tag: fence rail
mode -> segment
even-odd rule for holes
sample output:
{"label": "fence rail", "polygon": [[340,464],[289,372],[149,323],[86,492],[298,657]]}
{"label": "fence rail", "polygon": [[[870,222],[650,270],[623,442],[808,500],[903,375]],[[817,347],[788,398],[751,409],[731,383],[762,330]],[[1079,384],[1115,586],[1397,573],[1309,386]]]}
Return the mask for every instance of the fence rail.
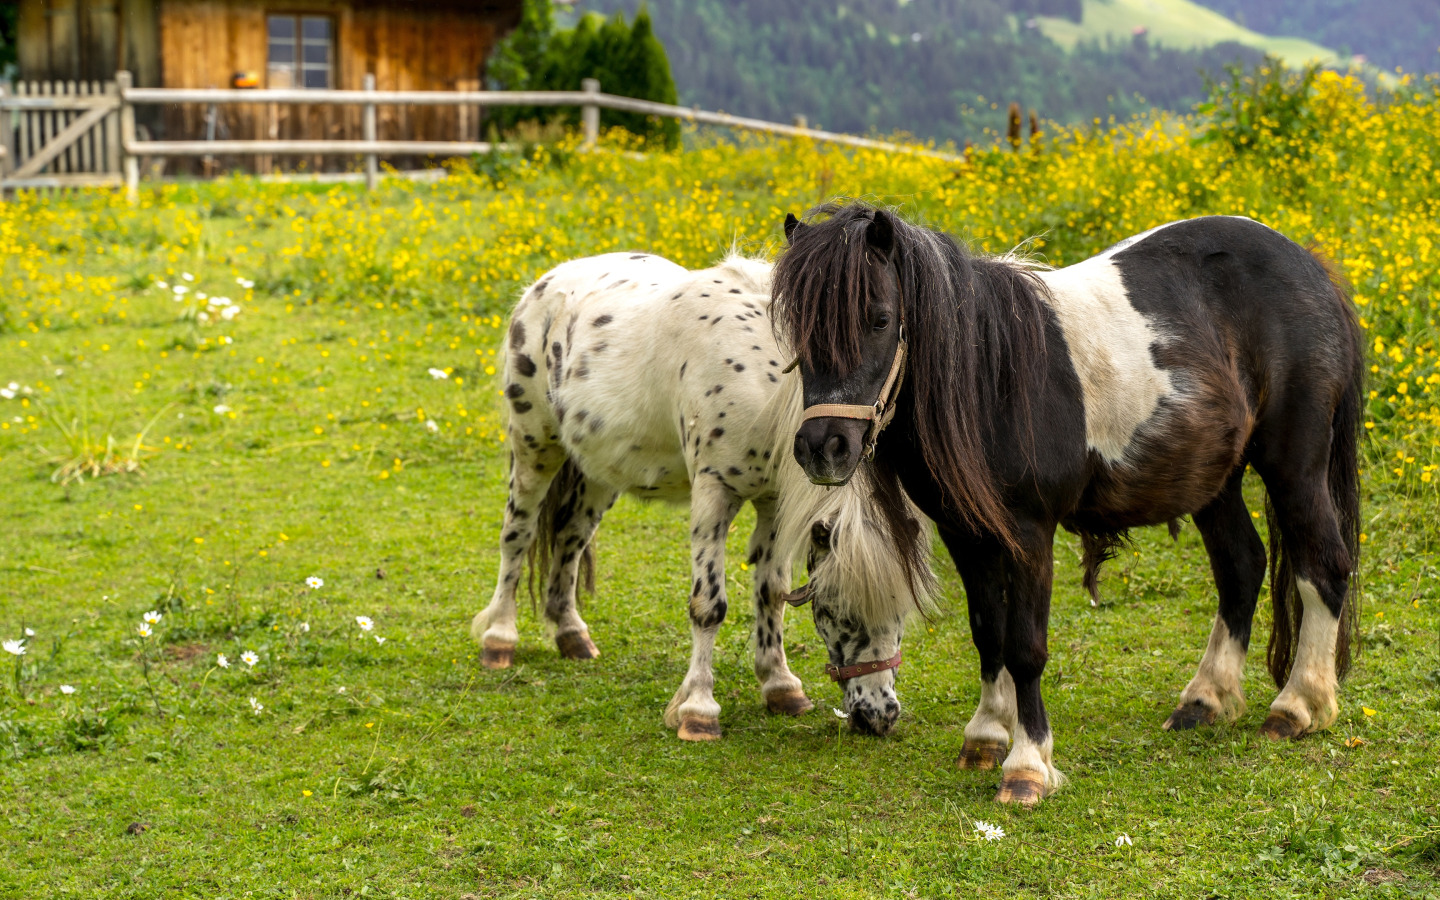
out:
{"label": "fence rail", "polygon": [[[600,109],[621,111],[862,148],[920,155],[959,163],[963,157],[935,150],[809,128],[801,122],[791,125],[601,93],[599,81],[584,79],[582,91],[375,91],[373,75],[366,75],[364,90],[135,88],[129,72],[119,72],[114,83],[106,85],[103,92],[68,96],[38,96],[0,93],[0,117],[15,115],[23,122],[62,109],[69,118],[45,132],[43,146],[28,148],[23,161],[11,149],[12,128],[8,120],[0,124],[6,139],[0,159],[10,158],[17,167],[13,172],[0,172],[0,187],[51,186],[72,177],[75,183],[114,182],[116,171],[123,171],[123,182],[131,198],[137,195],[140,157],[212,157],[222,155],[307,155],[364,157],[366,186],[376,187],[379,155],[450,156],[483,153],[504,146],[481,141],[377,140],[376,109],[380,106],[568,106],[581,108],[584,147],[595,147],[598,137]],[[139,140],[135,124],[136,105],[203,104],[213,109],[226,104],[255,104],[360,106],[364,140]],[[94,141],[107,149],[104,167],[83,164],[42,176],[40,171],[62,157],[74,156],[73,147],[99,126],[106,137]]]}

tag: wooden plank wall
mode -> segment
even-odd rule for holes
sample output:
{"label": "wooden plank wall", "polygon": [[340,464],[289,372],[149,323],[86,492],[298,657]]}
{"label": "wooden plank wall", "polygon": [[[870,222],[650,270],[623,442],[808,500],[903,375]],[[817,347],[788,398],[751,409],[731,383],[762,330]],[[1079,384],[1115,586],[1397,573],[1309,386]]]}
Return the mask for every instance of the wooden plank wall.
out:
{"label": "wooden plank wall", "polygon": [[159,86],[160,66],[156,9],[158,0],[21,0],[17,25],[19,76],[25,81],[113,81],[117,69],[130,69],[138,86]]}
{"label": "wooden plank wall", "polygon": [[[341,88],[362,89],[365,74],[374,73],[379,90],[451,90],[477,87],[481,81],[485,60],[498,34],[497,13],[442,6],[397,6],[369,3],[357,6],[343,0],[310,0],[278,7],[254,0],[200,0],[196,2],[167,2],[162,6],[160,28],[164,87],[228,87],[234,72],[255,72],[264,84],[267,73],[266,11],[279,8],[289,13],[330,15],[335,25],[335,85]],[[359,107],[255,105],[228,105],[218,109],[217,138],[360,139],[362,126]],[[379,138],[453,140],[479,136],[476,111],[429,107],[407,108],[379,107]],[[166,112],[164,135],[167,139],[205,139],[207,111],[196,104]],[[287,160],[311,168],[353,166],[353,161]]]}

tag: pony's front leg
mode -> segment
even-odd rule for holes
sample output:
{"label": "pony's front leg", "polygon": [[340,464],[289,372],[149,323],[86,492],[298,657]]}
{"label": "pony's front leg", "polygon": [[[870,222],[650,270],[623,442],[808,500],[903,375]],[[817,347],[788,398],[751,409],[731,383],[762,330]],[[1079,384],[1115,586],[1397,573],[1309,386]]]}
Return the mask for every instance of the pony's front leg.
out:
{"label": "pony's front leg", "polygon": [[1025,553],[1023,560],[1007,554],[1008,605],[1004,638],[1004,663],[1014,683],[1017,725],[1011,750],[1002,765],[1003,776],[996,799],[1000,802],[1033,806],[1064,783],[1064,777],[1052,764],[1053,740],[1039,685],[1048,657],[1047,633],[1053,569],[1053,526],[1022,522],[1018,530]]}
{"label": "pony's front leg", "polygon": [[1003,548],[992,542],[978,543],[942,525],[940,533],[964,582],[972,639],[980,658],[981,692],[977,708],[964,730],[964,743],[955,764],[962,769],[989,770],[1001,764],[1009,751],[1011,740],[1017,728],[1017,717],[1014,682],[1004,663],[1004,645],[1006,610],[1004,588],[1005,570],[999,562],[1005,555]]}
{"label": "pony's front leg", "polygon": [[742,501],[716,477],[702,470],[693,481],[691,500],[692,584],[689,606],[692,634],[692,655],[687,675],[665,711],[666,726],[676,729],[681,740],[717,740],[721,734],[719,719],[720,708],[713,695],[713,654],[716,635],[727,611],[724,564],[726,535]]}
{"label": "pony's front leg", "polygon": [[778,559],[775,550],[776,531],[774,498],[753,500],[757,521],[749,544],[748,563],[754,568],[755,648],[755,670],[768,709],[774,713],[797,716],[809,711],[815,706],[805,694],[800,679],[789,670],[783,642],[784,593],[789,589],[790,573],[789,559]]}

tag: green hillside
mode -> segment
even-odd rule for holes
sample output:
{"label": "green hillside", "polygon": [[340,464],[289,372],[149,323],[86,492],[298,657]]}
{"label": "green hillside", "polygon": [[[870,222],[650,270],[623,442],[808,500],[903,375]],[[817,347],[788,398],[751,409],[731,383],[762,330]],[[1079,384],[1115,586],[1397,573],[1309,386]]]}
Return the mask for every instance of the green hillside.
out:
{"label": "green hillside", "polygon": [[1085,41],[1131,40],[1138,28],[1143,28],[1149,42],[1176,48],[1199,49],[1231,41],[1275,56],[1296,67],[1315,62],[1338,67],[1345,63],[1335,51],[1303,38],[1270,36],[1253,31],[1215,11],[1188,0],[1083,0],[1083,14],[1079,23],[1059,17],[1041,16],[1036,18],[1040,31],[1068,50]]}

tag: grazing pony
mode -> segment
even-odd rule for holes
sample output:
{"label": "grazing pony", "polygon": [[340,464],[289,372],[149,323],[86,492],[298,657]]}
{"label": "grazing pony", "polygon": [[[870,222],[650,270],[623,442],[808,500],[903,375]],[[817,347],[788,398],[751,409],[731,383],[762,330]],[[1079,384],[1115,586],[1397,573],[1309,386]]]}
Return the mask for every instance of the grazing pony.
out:
{"label": "grazing pony", "polygon": [[[975,256],[946,235],[908,224],[884,210],[856,203],[827,206],[813,225],[786,218],[787,249],[778,261],[773,286],[777,327],[799,356],[807,411],[793,443],[795,458],[816,484],[843,484],[871,453],[879,489],[902,489],[937,525],[966,589],[972,635],[981,659],[981,698],[957,762],[964,768],[1004,767],[998,801],[1034,804],[1063,781],[1052,762],[1052,738],[1039,686],[1046,659],[1055,527],[1061,525],[1082,536],[1087,587],[1129,528],[1193,517],[1210,559],[1220,606],[1203,660],[1163,727],[1180,730],[1239,716],[1244,706],[1240,679],[1267,557],[1240,490],[1247,463],[1266,485],[1274,617],[1267,663],[1280,692],[1260,730],[1270,738],[1297,737],[1330,726],[1337,716],[1336,683],[1348,668],[1357,597],[1350,589],[1358,558],[1357,430],[1362,412],[1363,350],[1354,310],[1321,261],[1274,230],[1247,218],[1219,216],[1174,222],[1131,237],[1078,264],[1054,271],[1013,257]],[[823,628],[820,607],[813,614],[835,662],[875,658],[855,645],[855,629]],[[870,642],[898,646],[890,616],[859,623]]]}
{"label": "grazing pony", "polygon": [[[545,610],[562,657],[585,660],[599,654],[576,607],[576,585],[582,568],[593,590],[592,535],[620,492],[691,506],[692,585],[688,603],[694,644],[688,673],[665,712],[665,723],[689,741],[719,738],[719,706],[713,695],[712,653],[717,632],[727,613],[724,555],[728,527],[744,502],[753,504],[757,520],[749,545],[748,563],[754,569],[755,669],[769,710],[799,716],[813,705],[788,667],[781,632],[792,557],[812,540],[809,525],[818,522],[827,544],[811,575],[814,582],[838,593],[909,587],[894,553],[867,553],[862,542],[876,540],[874,529],[844,528],[837,543],[826,523],[864,518],[870,495],[859,488],[835,492],[813,486],[787,452],[802,410],[799,385],[780,376],[784,358],[769,318],[771,263],[733,256],[714,268],[694,273],[652,254],[615,253],[562,263],[525,291],[511,318],[504,370],[512,467],[500,546],[501,562],[492,602],[474,617],[471,628],[487,668],[509,667],[517,644],[516,595],[528,555],[533,575],[548,570]],[[898,543],[907,558],[923,559],[925,539],[909,511],[910,542],[879,534],[887,548]],[[777,512],[805,523],[789,530],[793,544],[777,546]]]}

